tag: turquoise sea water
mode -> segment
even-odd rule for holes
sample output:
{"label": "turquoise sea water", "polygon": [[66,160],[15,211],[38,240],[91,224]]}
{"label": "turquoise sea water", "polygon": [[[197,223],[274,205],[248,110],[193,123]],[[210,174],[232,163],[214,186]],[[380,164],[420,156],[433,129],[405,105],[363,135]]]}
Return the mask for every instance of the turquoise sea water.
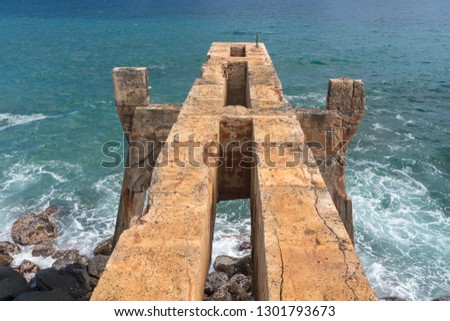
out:
{"label": "turquoise sea water", "polygon": [[[111,81],[111,69],[116,66],[145,66],[149,67],[152,102],[181,104],[197,75],[212,41],[253,41],[256,32],[268,48],[283,85],[284,91],[293,106],[324,107],[328,78],[345,76],[364,79],[367,95],[367,112],[348,152],[347,182],[349,195],[353,198],[357,250],[370,281],[379,296],[396,295],[410,299],[423,300],[450,294],[450,22],[450,2],[445,0],[414,1],[328,0],[249,1],[199,0],[157,1],[130,0],[24,1],[0,0],[0,240],[8,239],[12,221],[23,213],[42,210],[50,203],[62,208],[55,218],[60,228],[57,246],[76,248],[88,254],[97,242],[112,233],[123,168],[100,168],[102,143],[112,140],[121,141],[122,130],[115,111]],[[234,202],[219,205],[215,253],[236,253],[236,234],[248,239],[249,229],[242,224],[248,221],[248,202]]]}

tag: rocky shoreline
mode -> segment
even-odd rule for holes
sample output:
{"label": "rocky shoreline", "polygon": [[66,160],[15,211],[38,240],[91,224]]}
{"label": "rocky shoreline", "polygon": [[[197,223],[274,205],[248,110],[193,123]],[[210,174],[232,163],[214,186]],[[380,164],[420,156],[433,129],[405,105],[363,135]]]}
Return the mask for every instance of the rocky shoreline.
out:
{"label": "rocky shoreline", "polygon": [[[0,300],[31,301],[58,301],[89,300],[91,295],[101,276],[112,251],[112,237],[97,245],[91,258],[82,255],[76,250],[58,250],[54,248],[53,242],[58,233],[57,226],[51,221],[51,216],[58,212],[58,207],[51,206],[43,212],[38,214],[27,214],[17,219],[12,226],[11,237],[14,243],[7,241],[0,242]],[[22,252],[21,246],[33,246],[31,254],[34,257],[50,258],[54,261],[51,267],[43,269],[35,263],[25,259],[18,265],[12,266],[14,257]]]}
{"label": "rocky shoreline", "polygon": [[[112,251],[112,236],[97,245],[91,258],[82,255],[76,250],[58,250],[54,248],[53,242],[58,233],[57,226],[51,221],[51,216],[58,212],[58,207],[51,206],[39,214],[27,214],[17,219],[12,226],[11,237],[14,242],[0,241],[0,300],[31,301],[78,301],[89,300],[104,270]],[[254,300],[252,263],[251,254],[235,257],[220,255],[216,258],[213,265],[214,269],[207,277],[204,290],[204,301],[249,301]],[[34,257],[51,258],[54,262],[50,268],[43,268],[25,258],[20,264],[12,266],[15,257],[22,252],[21,246],[33,246],[31,254]],[[244,255],[251,250],[251,244],[243,241],[238,250]],[[406,301],[406,299],[394,296],[378,298],[384,301]],[[442,296],[431,301],[450,301],[450,296]]]}

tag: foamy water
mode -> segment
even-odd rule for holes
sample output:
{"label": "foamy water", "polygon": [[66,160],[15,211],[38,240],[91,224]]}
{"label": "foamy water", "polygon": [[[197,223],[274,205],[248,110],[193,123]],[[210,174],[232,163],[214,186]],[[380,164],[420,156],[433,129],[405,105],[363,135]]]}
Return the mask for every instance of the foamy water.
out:
{"label": "foamy water", "polygon": [[4,130],[11,127],[16,126],[23,125],[32,122],[41,120],[46,118],[48,117],[42,114],[22,115],[17,115],[6,113],[4,114],[0,114],[0,131]]}
{"label": "foamy water", "polygon": [[[112,233],[118,204],[123,168],[101,168],[102,146],[107,141],[122,141],[122,129],[115,110],[111,80],[111,69],[116,66],[149,66],[152,103],[182,103],[199,72],[212,41],[249,42],[258,33],[268,49],[283,86],[284,93],[293,106],[324,108],[326,99],[328,79],[342,77],[364,79],[367,100],[366,113],[348,152],[347,184],[349,194],[354,203],[356,249],[371,283],[379,296],[395,295],[422,300],[450,294],[449,255],[450,183],[449,110],[450,92],[448,43],[444,41],[450,32],[448,21],[449,1],[392,1],[381,6],[377,1],[287,1],[259,0],[256,11],[254,1],[243,0],[233,7],[226,0],[204,1],[109,1],[80,2],[48,0],[43,3],[6,0],[0,2],[0,66],[2,74],[0,80],[0,240],[9,240],[12,221],[25,213],[41,211],[54,203],[61,211],[52,218],[61,230],[55,242],[59,248],[76,248],[89,255],[95,244]],[[218,206],[213,255],[223,254],[242,255],[236,250],[241,239],[249,239],[247,208],[240,200]],[[15,262],[30,255],[28,248]]]}

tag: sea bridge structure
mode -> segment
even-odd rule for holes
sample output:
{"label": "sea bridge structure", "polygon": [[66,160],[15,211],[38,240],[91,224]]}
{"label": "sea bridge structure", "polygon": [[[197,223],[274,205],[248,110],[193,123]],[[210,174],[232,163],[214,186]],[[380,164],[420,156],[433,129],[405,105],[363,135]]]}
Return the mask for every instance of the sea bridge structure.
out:
{"label": "sea bridge structure", "polygon": [[210,264],[217,201],[249,198],[251,203],[251,232],[254,296],[256,300],[376,300],[375,295],[364,273],[353,245],[352,203],[345,190],[345,152],[364,114],[365,96],[363,81],[343,78],[329,80],[326,109],[292,108],[283,94],[281,83],[268,53],[263,43],[213,43],[208,52],[206,62],[182,105],[150,103],[147,68],[114,68],[113,77],[116,106],[129,146],[114,239],[114,251],[92,296],[92,300],[203,300],[205,282]]}

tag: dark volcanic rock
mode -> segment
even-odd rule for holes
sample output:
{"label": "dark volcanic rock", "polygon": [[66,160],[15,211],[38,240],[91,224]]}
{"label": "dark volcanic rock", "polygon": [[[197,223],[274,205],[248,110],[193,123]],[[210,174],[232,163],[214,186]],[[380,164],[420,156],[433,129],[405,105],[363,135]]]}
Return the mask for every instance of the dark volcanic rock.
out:
{"label": "dark volcanic rock", "polygon": [[74,299],[69,293],[61,289],[54,289],[56,290],[48,291],[35,291],[31,292],[23,293],[17,296],[14,300],[15,301],[73,301]]}
{"label": "dark volcanic rock", "polygon": [[221,272],[226,273],[228,277],[230,277],[234,275],[236,271],[236,264],[238,259],[229,256],[223,255],[219,255],[221,256],[217,256],[213,264],[214,268],[217,272]]}
{"label": "dark volcanic rock", "polygon": [[49,217],[58,212],[59,210],[58,206],[52,205],[50,206],[44,211],[40,214],[38,214],[48,218]]}
{"label": "dark volcanic rock", "polygon": [[252,248],[252,246],[250,242],[245,241],[243,242],[239,245],[239,251],[251,250]]}
{"label": "dark volcanic rock", "polygon": [[5,267],[9,267],[13,259],[9,254],[0,254],[0,266]]}
{"label": "dark volcanic rock", "polygon": [[39,256],[43,257],[47,257],[51,256],[56,253],[56,251],[53,247],[53,243],[51,242],[42,242],[44,243],[36,244],[34,247],[32,251],[32,256],[36,257]]}
{"label": "dark volcanic rock", "polygon": [[52,268],[41,270],[36,273],[36,285],[38,290],[43,291],[49,291],[59,289],[71,294],[76,299],[86,299],[87,296],[92,289],[89,283],[89,276],[85,266],[80,264],[73,264],[59,270]]}
{"label": "dark volcanic rock", "polygon": [[6,267],[0,267],[0,280],[4,280],[3,279],[12,277],[12,278],[16,277],[19,278],[23,278],[18,272],[10,268]]}
{"label": "dark volcanic rock", "polygon": [[247,301],[252,300],[252,297],[244,290],[240,284],[236,283],[230,283],[229,289],[230,293],[232,296],[232,300],[237,301]]}
{"label": "dark volcanic rock", "polygon": [[450,296],[441,296],[443,297],[439,297],[432,300],[433,301],[450,301]]}
{"label": "dark volcanic rock", "polygon": [[113,248],[112,249],[113,236],[112,236],[107,239],[101,242],[95,247],[94,251],[94,255],[104,255],[108,256],[111,255]]}
{"label": "dark volcanic rock", "polygon": [[238,259],[236,267],[236,273],[240,273],[246,275],[252,275],[253,271],[252,266],[252,262],[251,255],[248,255]]}
{"label": "dark volcanic rock", "polygon": [[81,264],[85,266],[89,265],[89,260],[86,256],[80,255],[79,251],[77,250],[67,250],[63,251],[55,251],[52,257],[56,259],[54,263],[53,262],[52,267],[56,269],[60,269],[66,267],[67,265],[74,264]]}
{"label": "dark volcanic rock", "polygon": [[13,300],[17,296],[22,293],[29,291],[25,278],[15,271],[9,268],[4,267],[0,267],[0,300]]}
{"label": "dark volcanic rock", "polygon": [[100,278],[104,270],[109,258],[109,256],[103,255],[97,255],[91,260],[88,266],[88,274],[96,278]]}
{"label": "dark volcanic rock", "polygon": [[232,296],[230,292],[230,285],[229,283],[225,283],[216,290],[211,296],[206,299],[206,301],[231,301],[233,300]]}
{"label": "dark volcanic rock", "polygon": [[246,276],[240,273],[238,273],[233,276],[230,280],[230,292],[234,301],[245,301],[254,300],[251,294],[252,290],[252,281],[250,276]]}
{"label": "dark volcanic rock", "polygon": [[251,292],[252,290],[252,280],[251,276],[246,276],[242,274],[238,273],[239,274],[235,274],[230,280],[230,281],[231,284],[235,283],[242,287],[242,289],[246,292]]}
{"label": "dark volcanic rock", "polygon": [[250,254],[241,258],[235,258],[228,256],[222,255],[217,257],[215,261],[213,266],[216,271],[226,273],[231,278],[234,274],[239,273],[246,275],[252,275],[252,263]]}
{"label": "dark volcanic rock", "polygon": [[13,225],[11,235],[14,241],[18,244],[25,245],[36,244],[49,241],[56,237],[57,233],[57,229],[56,225],[49,220],[48,216],[42,214],[38,215],[33,214],[29,214],[21,217],[16,220]]}
{"label": "dark volcanic rock", "polygon": [[378,299],[381,301],[408,301],[408,300],[403,298],[394,296],[389,296],[391,297],[384,297]]}
{"label": "dark volcanic rock", "polygon": [[[247,301],[254,300],[252,278],[253,269],[252,268],[252,259],[250,254],[243,257],[237,258],[224,255],[219,255],[215,260],[213,266],[216,271],[209,274],[205,282],[204,295],[204,301]],[[242,250],[249,250],[247,242],[243,242]]]}
{"label": "dark volcanic rock", "polygon": [[7,241],[2,241],[4,242],[0,242],[0,255],[3,254],[8,254],[12,256],[20,253],[21,251],[20,247],[15,244],[12,243]]}
{"label": "dark volcanic rock", "polygon": [[98,284],[99,280],[97,278],[93,277],[90,276],[89,279],[89,284],[92,289],[94,289]]}
{"label": "dark volcanic rock", "polygon": [[229,279],[226,273],[222,272],[213,272],[208,275],[205,285],[205,291],[204,291],[207,295],[211,295],[218,290],[218,288],[225,284],[229,281]]}
{"label": "dark volcanic rock", "polygon": [[35,273],[40,270],[39,266],[32,262],[27,260],[23,260],[19,267],[17,269],[20,274],[23,275],[27,273]]}

